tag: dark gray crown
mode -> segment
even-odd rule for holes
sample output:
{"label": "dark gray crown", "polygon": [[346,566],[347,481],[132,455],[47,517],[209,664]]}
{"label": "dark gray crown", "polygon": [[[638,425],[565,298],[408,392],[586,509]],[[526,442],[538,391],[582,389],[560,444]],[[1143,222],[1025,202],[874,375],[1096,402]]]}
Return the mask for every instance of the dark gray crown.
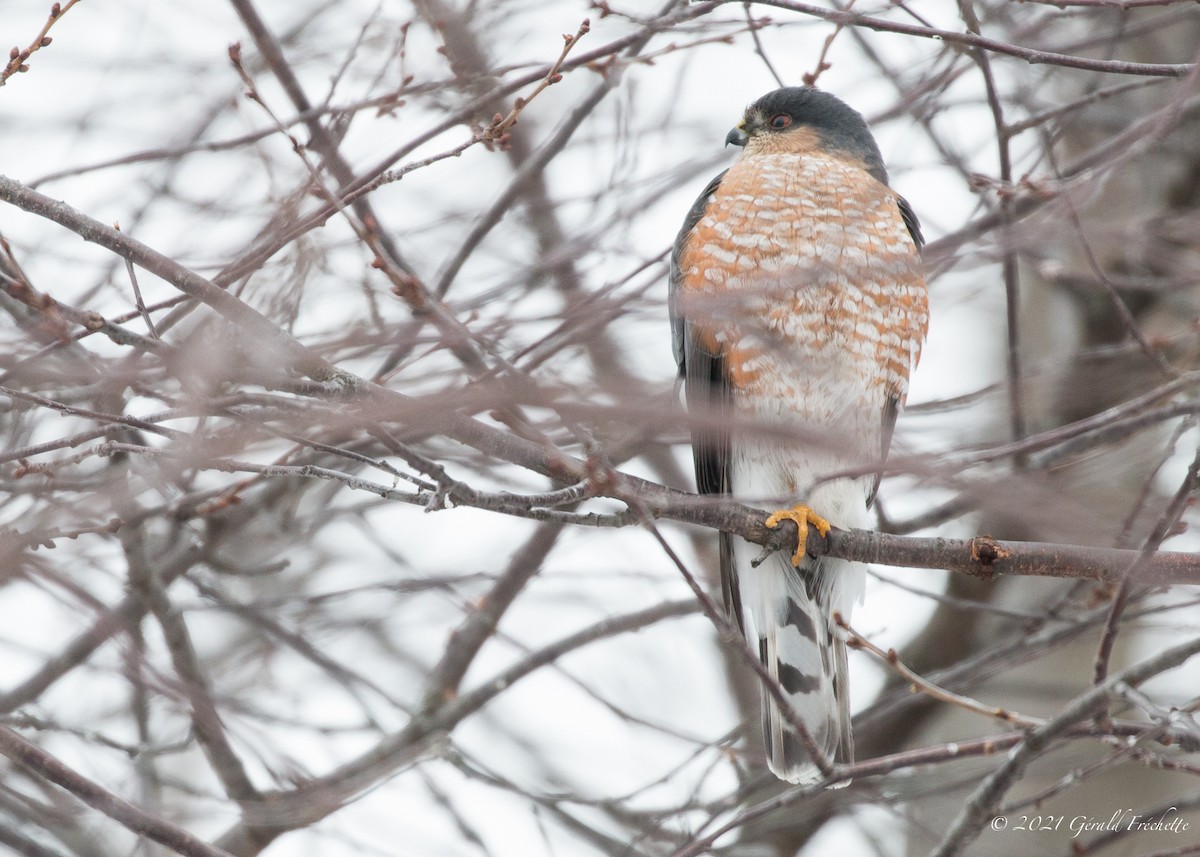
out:
{"label": "dark gray crown", "polygon": [[882,182],[887,183],[887,175],[880,152],[866,122],[861,115],[835,96],[812,87],[804,86],[782,88],[766,94],[748,107],[746,114],[757,113],[766,121],[778,114],[786,114],[792,117],[791,129],[803,124],[817,132],[826,148],[844,151],[864,162],[869,172]]}

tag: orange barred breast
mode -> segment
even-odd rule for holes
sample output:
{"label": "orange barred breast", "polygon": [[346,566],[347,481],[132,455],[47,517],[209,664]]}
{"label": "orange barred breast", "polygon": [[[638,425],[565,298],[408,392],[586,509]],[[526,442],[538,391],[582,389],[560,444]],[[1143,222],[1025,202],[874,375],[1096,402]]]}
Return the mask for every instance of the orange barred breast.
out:
{"label": "orange barred breast", "polygon": [[707,347],[724,352],[730,385],[745,394],[734,401],[769,398],[814,418],[814,398],[853,395],[863,404],[882,404],[887,396],[904,397],[928,326],[927,294],[917,249],[901,216],[896,193],[854,163],[817,151],[746,155],[728,171],[681,252],[681,308]]}

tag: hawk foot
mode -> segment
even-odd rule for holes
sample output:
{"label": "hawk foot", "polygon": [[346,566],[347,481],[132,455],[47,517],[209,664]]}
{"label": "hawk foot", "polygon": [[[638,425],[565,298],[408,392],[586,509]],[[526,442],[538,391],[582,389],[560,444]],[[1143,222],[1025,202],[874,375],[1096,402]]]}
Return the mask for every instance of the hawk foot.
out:
{"label": "hawk foot", "polygon": [[831,528],[830,523],[818,515],[807,505],[800,504],[790,509],[776,511],[765,520],[764,525],[768,528],[775,529],[783,520],[790,520],[795,523],[798,529],[798,539],[796,548],[791,559],[792,566],[799,568],[806,554],[808,528],[810,524],[815,527],[822,536],[826,536]]}

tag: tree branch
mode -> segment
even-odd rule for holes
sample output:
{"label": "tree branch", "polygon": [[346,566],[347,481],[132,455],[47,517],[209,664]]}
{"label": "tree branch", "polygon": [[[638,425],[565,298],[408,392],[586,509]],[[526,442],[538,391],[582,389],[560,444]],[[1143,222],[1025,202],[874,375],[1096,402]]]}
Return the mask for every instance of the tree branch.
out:
{"label": "tree branch", "polygon": [[161,844],[186,857],[232,857],[228,852],[207,844],[182,828],[148,813],[76,772],[52,755],[29,742],[12,729],[0,724],[0,753],[35,774],[61,787],[83,802],[118,822],[131,831]]}
{"label": "tree branch", "polygon": [[1119,683],[1135,686],[1186,661],[1200,651],[1200,637],[1175,646],[1116,675],[1079,696],[1057,715],[1029,733],[1009,755],[1005,763],[984,780],[972,795],[933,852],[931,857],[958,857],[978,835],[1004,795],[1032,761],[1042,753],[1049,742],[1103,706]]}
{"label": "tree branch", "polygon": [[[834,10],[794,0],[754,0],[759,4],[801,13],[843,26],[863,27],[868,29],[936,40],[964,48],[980,49],[1021,59],[1031,64],[1050,64],[1075,69],[1120,74],[1171,77],[1183,77],[1194,69],[1194,64],[1123,62],[1043,51],[1003,42],[972,33],[946,30],[887,20],[850,11]],[[741,0],[721,0],[725,3],[741,2]]]}

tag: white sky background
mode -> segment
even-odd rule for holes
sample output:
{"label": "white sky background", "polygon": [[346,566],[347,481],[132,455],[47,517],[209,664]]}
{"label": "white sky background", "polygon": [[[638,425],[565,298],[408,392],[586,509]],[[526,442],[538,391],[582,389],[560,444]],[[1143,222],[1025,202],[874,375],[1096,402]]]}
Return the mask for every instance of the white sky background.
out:
{"label": "white sky background", "polygon": [[[86,0],[53,29],[54,44],[31,58],[32,71],[0,88],[0,173],[25,180],[145,149],[188,143],[206,114],[240,98],[202,132],[205,140],[223,140],[269,125],[260,107],[248,101],[226,54],[230,43],[241,40],[248,64],[256,52],[227,4]],[[686,787],[712,799],[733,785],[730,773],[706,753],[689,763],[695,745],[613,717],[589,695],[592,691],[651,722],[705,743],[735,728],[735,713],[707,623],[694,615],[582,650],[524,680],[454,732],[457,745],[503,775],[548,791],[575,787],[597,796],[631,793],[684,764],[684,773],[645,792],[644,807],[676,803]],[[592,290],[624,276],[636,261],[666,250],[699,189],[738,153],[721,145],[745,105],[776,85],[742,32],[731,43],[665,54],[653,66],[635,65],[547,173],[568,230],[586,234],[623,206],[633,208],[582,269]],[[96,171],[43,183],[39,189],[210,276],[251,236],[302,173],[277,136],[260,144],[262,159],[236,152],[193,155],[178,168],[154,163]],[[495,855],[592,854],[552,819],[534,817],[525,801],[467,780],[436,760],[405,772],[314,829],[285,836],[269,849],[270,855],[473,854],[444,812],[429,803],[426,777],[448,794]],[[467,686],[490,677],[521,653],[603,618],[688,593],[646,533],[577,530],[563,536],[541,576],[517,602],[468,675]],[[394,581],[398,563],[375,540],[399,554],[404,577],[501,568],[530,525],[470,509],[423,515],[409,507],[377,507],[366,517],[372,536],[348,521],[326,528],[315,551],[300,556],[283,541],[246,548],[291,560],[314,592]],[[475,147],[460,158],[432,165],[374,193],[373,202],[417,272],[433,280],[483,201],[494,198],[511,176],[503,155]],[[1003,287],[993,266],[941,276],[933,285],[931,335],[909,397],[913,403],[965,393],[1003,379]],[[0,227],[39,288],[110,316],[130,310],[128,282],[111,255],[46,222],[0,206]],[[979,202],[940,165],[940,157],[909,116],[873,125],[895,186],[912,203],[932,241],[970,217]],[[399,322],[407,313],[369,273],[348,229],[335,219],[316,236],[325,270],[310,282],[295,332],[322,340],[362,311],[356,295],[365,278],[380,294],[382,309]],[[489,21],[488,32],[505,63],[540,64],[551,60],[585,15],[593,22],[581,50],[607,43],[629,27],[572,0],[522,3],[520,13]],[[81,624],[78,616],[40,589],[9,586],[0,602],[0,674],[19,678]],[[342,0],[288,58],[317,103],[375,3]],[[663,279],[615,330],[631,368],[668,391],[674,378]],[[228,663],[231,683],[270,680],[281,713],[328,724],[352,724],[360,711],[344,694],[308,694],[306,683],[320,681],[306,664],[283,658],[270,678],[252,674],[251,664]],[[370,732],[319,739],[308,728],[258,737],[248,728],[237,736],[273,767],[286,758],[317,774],[369,745]],[[932,603],[872,579],[853,623],[880,645],[901,647],[932,610]],[[441,117],[419,98],[390,117],[357,116],[342,149],[356,166],[372,164]],[[79,725],[117,723],[122,699],[103,678],[119,661],[110,647],[95,659],[98,672],[69,678],[43,702]],[[419,673],[361,635],[308,627],[316,646],[370,674],[402,698],[414,691]],[[843,33],[819,82],[871,119],[896,101]],[[505,273],[534,253],[519,227],[505,223],[459,276],[450,297],[462,301],[505,285]],[[754,13],[793,23],[760,32],[766,52],[789,84],[811,69],[831,26],[760,8]],[[431,656],[461,615],[459,597],[436,593],[416,599],[404,614],[383,619],[387,635]],[[987,176],[996,172],[991,123],[973,74],[951,93],[975,104],[948,112],[958,153]],[[896,450],[936,450],[991,433],[983,424],[999,415],[977,408],[969,414],[901,419]],[[580,69],[534,101],[515,130],[542,139],[598,78]],[[870,44],[904,74],[919,75],[939,52],[938,44],[868,33]],[[0,45],[24,44],[42,24],[48,2],[5,0],[0,15]],[[119,792],[123,762],[87,753],[68,737],[44,745]],[[242,630],[191,597],[193,633],[216,653]],[[426,28],[413,25],[406,70],[419,80],[448,74]],[[395,85],[372,83],[381,62],[365,49],[332,98],[342,103]],[[320,3],[260,0],[259,11],[282,34]],[[852,655],[854,703],[860,708],[876,694],[883,677],[862,655]],[[881,494],[893,517],[902,518],[928,504],[896,479]],[[558,311],[556,296],[521,301],[532,321],[512,334],[533,340],[548,329],[535,315]],[[406,3],[384,1],[374,49],[412,14]],[[281,117],[293,114],[271,77],[259,70],[258,90]],[[934,24],[960,28],[953,3],[917,3]],[[828,831],[810,848],[858,848],[848,824]],[[201,836],[220,832],[233,820],[218,810],[188,821]],[[347,596],[338,609],[377,622],[372,595]],[[417,160],[461,142],[470,131],[459,127],[410,155]],[[883,571],[915,587],[941,589],[940,573]],[[680,530],[668,528],[672,541],[696,570],[714,557],[696,555]],[[122,585],[116,565],[109,581],[87,583],[99,597],[118,599]],[[171,288],[142,273],[147,303],[174,295]],[[156,201],[158,184],[174,169],[173,202]],[[620,138],[627,126],[651,129],[630,149]],[[972,532],[969,517],[938,530],[951,537]],[[389,728],[399,727],[395,710],[375,702],[374,709]],[[1182,453],[1162,478],[1173,491],[1184,463]],[[258,279],[289,276],[286,264],[276,259]],[[526,769],[532,744],[552,768]],[[378,356],[345,365],[369,374]],[[652,179],[662,190],[647,202],[641,194]],[[1200,544],[1190,536],[1169,545],[1178,551]],[[502,301],[479,307],[480,316],[507,308]],[[681,30],[651,46],[689,40]],[[475,486],[487,488],[485,477],[462,470]],[[363,502],[343,489],[335,503]],[[717,14],[740,21],[740,6]],[[12,515],[0,525],[26,527]]]}

